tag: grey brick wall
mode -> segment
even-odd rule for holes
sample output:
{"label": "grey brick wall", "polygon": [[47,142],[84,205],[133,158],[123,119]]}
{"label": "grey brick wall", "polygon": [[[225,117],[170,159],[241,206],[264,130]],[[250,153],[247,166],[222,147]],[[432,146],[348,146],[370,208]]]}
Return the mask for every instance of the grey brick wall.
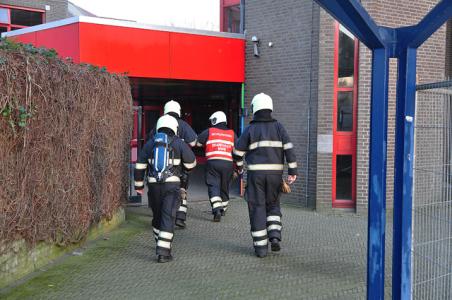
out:
{"label": "grey brick wall", "polygon": [[68,0],[0,0],[0,4],[3,4],[15,6],[25,7],[44,10],[46,5],[50,5],[50,10],[45,12],[45,18],[46,22],[49,22],[61,19],[67,18]]}
{"label": "grey brick wall", "polygon": [[[248,106],[253,94],[264,91],[273,96],[275,103],[275,116],[281,120],[287,128],[295,143],[302,176],[291,197],[302,203],[306,202],[304,185],[307,157],[307,124],[309,95],[311,100],[310,160],[308,202],[321,210],[325,209],[330,210],[332,206],[332,154],[327,151],[317,152],[317,137],[327,137],[332,135],[333,105],[334,48],[334,31],[335,21],[325,12],[309,1],[287,0],[283,1],[255,0],[246,0],[246,29],[247,41],[246,64],[246,101]],[[359,73],[357,152],[357,212],[363,214],[367,212],[370,108],[371,52],[361,43],[359,53],[360,57]],[[415,5],[409,0],[394,1],[390,0],[362,0],[363,4],[379,25],[394,27],[416,24],[438,1],[428,0],[417,1]],[[450,59],[446,62],[446,31],[444,26],[419,49],[418,58],[418,82],[440,81],[446,73],[445,66],[452,61],[452,50],[448,51]],[[388,208],[392,208],[394,166],[395,108],[397,69],[397,60],[391,59],[389,98],[388,164],[387,185]],[[261,39],[261,58],[254,58],[250,39],[254,34]],[[310,90],[309,82],[318,88]],[[274,43],[274,48],[267,47],[270,41]]]}
{"label": "grey brick wall", "polygon": [[452,78],[452,20],[449,20],[447,24],[447,29],[446,36],[447,34],[446,43],[446,75],[448,78]]}
{"label": "grey brick wall", "polygon": [[[359,95],[358,106],[357,173],[357,212],[364,214],[367,210],[368,184],[369,131],[370,113],[370,83],[371,53],[364,45],[360,45]],[[394,1],[390,0],[362,0],[363,4],[379,25],[393,27],[407,26],[415,24],[439,1],[433,0],[427,0],[417,1],[415,5],[409,0]],[[442,80],[445,74],[445,56],[446,26],[442,26],[425,44],[421,46],[418,52],[418,82],[428,82]],[[396,59],[391,59],[390,68],[388,129],[387,193],[387,207],[392,209],[393,191],[394,167],[395,114],[397,67]]]}
{"label": "grey brick wall", "polygon": [[[274,117],[278,119],[283,123],[295,145],[300,176],[293,188],[293,192],[285,197],[289,200],[313,207],[316,199],[316,150],[317,94],[318,80],[317,76],[318,54],[318,30],[319,8],[312,0],[290,0],[284,1],[262,0],[246,0],[245,23],[247,43],[246,54],[246,104],[249,108],[252,97],[257,93],[264,92],[270,95],[274,100]],[[251,39],[255,34],[260,40],[260,58],[254,57]],[[311,120],[310,133],[308,129],[308,120],[310,114]],[[308,183],[308,197],[306,197],[306,183]],[[307,170],[308,152],[309,154],[309,171]],[[273,47],[268,46],[269,42],[273,42]]]}
{"label": "grey brick wall", "polygon": [[[318,92],[318,103],[317,134],[332,137],[333,131],[333,99],[334,95],[333,91],[334,87],[334,30],[335,20],[322,9],[320,13],[319,52],[319,58],[318,67],[319,71]],[[318,210],[331,209],[332,205],[332,154],[325,151],[317,154],[317,204],[316,206]],[[331,145],[330,151],[333,150]]]}

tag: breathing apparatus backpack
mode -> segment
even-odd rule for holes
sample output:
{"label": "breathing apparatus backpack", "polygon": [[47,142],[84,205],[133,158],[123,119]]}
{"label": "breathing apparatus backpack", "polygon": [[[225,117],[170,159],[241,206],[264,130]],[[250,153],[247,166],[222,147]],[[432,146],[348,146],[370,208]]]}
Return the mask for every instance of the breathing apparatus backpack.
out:
{"label": "breathing apparatus backpack", "polygon": [[159,132],[154,135],[154,141],[152,163],[152,167],[150,170],[150,176],[156,178],[157,182],[163,182],[169,177],[174,175],[171,170],[173,168],[174,154],[173,148],[171,146],[172,138],[167,135],[167,134]]}

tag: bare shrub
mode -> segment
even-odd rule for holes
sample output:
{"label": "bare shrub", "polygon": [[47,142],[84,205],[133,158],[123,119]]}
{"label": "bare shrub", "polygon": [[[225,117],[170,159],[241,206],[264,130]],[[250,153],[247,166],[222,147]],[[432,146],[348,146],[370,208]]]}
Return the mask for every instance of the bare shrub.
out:
{"label": "bare shrub", "polygon": [[22,238],[31,244],[41,241],[47,241],[63,245],[80,241],[85,237],[90,226],[104,217],[109,219],[126,198],[128,179],[128,153],[132,122],[131,98],[129,80],[122,75],[110,74],[103,69],[87,65],[77,65],[67,60],[58,59],[52,51],[2,42],[0,48],[0,245]]}

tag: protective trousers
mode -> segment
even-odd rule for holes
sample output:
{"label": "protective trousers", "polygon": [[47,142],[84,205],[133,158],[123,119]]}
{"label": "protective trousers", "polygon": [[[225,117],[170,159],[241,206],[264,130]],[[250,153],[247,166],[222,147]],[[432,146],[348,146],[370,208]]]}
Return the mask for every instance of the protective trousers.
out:
{"label": "protective trousers", "polygon": [[180,198],[179,193],[180,184],[176,182],[172,183],[157,183],[149,184],[148,197],[150,206],[152,210],[153,214],[152,226],[155,239],[157,243],[156,251],[157,255],[169,256],[171,253],[171,245],[173,240],[175,216]]}
{"label": "protective trousers", "polygon": [[228,206],[229,198],[229,187],[232,179],[233,171],[233,163],[229,161],[223,160],[218,160],[208,160],[206,166],[206,171],[205,176],[206,184],[208,188],[208,192],[209,198],[212,208],[213,215],[218,211],[226,211]]}
{"label": "protective trousers", "polygon": [[264,174],[258,171],[248,171],[246,194],[246,198],[248,205],[251,229],[251,233],[255,250],[257,254],[266,254],[268,249],[268,240],[275,238],[281,241],[281,233],[282,225],[281,221],[280,196],[280,187],[282,179],[282,174]]}
{"label": "protective trousers", "polygon": [[186,220],[187,212],[187,195],[188,191],[189,175],[184,169],[182,172],[181,178],[180,189],[180,199],[179,206],[177,211],[176,218],[177,219],[185,221]]}

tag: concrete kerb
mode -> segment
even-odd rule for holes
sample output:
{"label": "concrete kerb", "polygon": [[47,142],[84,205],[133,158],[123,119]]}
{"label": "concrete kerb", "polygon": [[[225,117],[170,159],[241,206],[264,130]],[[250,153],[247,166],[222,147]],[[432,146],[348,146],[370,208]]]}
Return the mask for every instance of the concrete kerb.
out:
{"label": "concrete kerb", "polygon": [[18,280],[54,261],[66,254],[82,246],[88,241],[94,240],[118,227],[125,219],[125,210],[121,207],[113,216],[110,220],[104,219],[90,229],[87,237],[81,242],[64,247],[59,246],[45,242],[38,243],[35,247],[31,248],[26,244],[25,240],[19,240],[12,243],[11,250],[0,256],[0,289],[12,284]]}

